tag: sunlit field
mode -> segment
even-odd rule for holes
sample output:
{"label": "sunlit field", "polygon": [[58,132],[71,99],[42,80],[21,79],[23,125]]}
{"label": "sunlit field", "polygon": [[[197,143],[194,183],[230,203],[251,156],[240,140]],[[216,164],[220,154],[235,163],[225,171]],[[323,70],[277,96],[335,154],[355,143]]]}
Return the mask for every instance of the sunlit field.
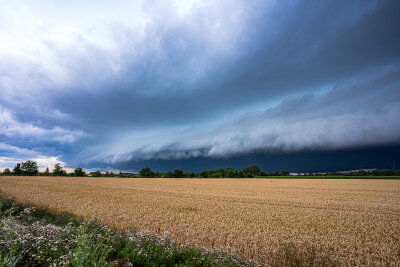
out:
{"label": "sunlit field", "polygon": [[126,230],[135,227],[141,230],[150,230],[162,236],[166,230],[171,234],[171,238],[179,242],[189,242],[208,247],[229,247],[237,250],[239,255],[266,263],[274,263],[288,251],[302,257],[313,257],[342,265],[400,265],[400,180],[306,179],[137,179],[103,178],[29,177],[4,177],[0,178],[0,188],[5,197],[47,208],[56,212],[69,212],[85,218],[97,218],[102,222],[121,230]]}

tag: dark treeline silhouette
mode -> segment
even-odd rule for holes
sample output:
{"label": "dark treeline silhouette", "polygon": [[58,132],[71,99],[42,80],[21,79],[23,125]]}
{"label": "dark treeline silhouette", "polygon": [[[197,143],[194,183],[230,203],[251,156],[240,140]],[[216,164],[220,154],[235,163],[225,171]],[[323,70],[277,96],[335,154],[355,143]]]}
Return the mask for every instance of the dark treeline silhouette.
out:
{"label": "dark treeline silhouette", "polygon": [[175,169],[164,173],[152,170],[148,167],[142,168],[138,174],[132,173],[118,173],[108,172],[102,173],[99,171],[90,172],[88,175],[82,168],[77,168],[72,172],[68,173],[61,165],[60,163],[55,164],[51,173],[48,168],[43,172],[39,172],[38,166],[36,162],[32,160],[29,160],[25,162],[17,163],[13,169],[5,168],[1,174],[7,176],[13,175],[16,176],[63,176],[84,177],[88,176],[93,177],[128,177],[161,178],[247,178],[275,176],[289,176],[293,175],[300,176],[364,176],[400,176],[400,171],[392,169],[390,170],[378,170],[368,171],[360,170],[352,172],[339,172],[317,173],[308,173],[292,174],[284,170],[284,171],[268,173],[263,172],[257,165],[251,165],[239,170],[229,168],[223,169],[223,168],[212,170],[205,170],[197,173],[193,172],[185,172],[179,169]]}

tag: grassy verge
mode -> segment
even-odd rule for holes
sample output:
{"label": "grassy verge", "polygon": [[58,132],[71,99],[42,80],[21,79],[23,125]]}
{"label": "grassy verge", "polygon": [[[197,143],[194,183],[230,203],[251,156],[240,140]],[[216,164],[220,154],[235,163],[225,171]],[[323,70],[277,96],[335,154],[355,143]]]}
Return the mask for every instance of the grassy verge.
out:
{"label": "grassy verge", "polygon": [[258,266],[256,262],[246,261],[232,253],[214,249],[201,249],[188,244],[184,245],[171,241],[166,233],[164,237],[159,237],[147,231],[138,231],[133,229],[125,233],[121,233],[95,221],[86,222],[68,214],[53,214],[44,209],[39,209],[17,203],[0,197],[0,266]]}

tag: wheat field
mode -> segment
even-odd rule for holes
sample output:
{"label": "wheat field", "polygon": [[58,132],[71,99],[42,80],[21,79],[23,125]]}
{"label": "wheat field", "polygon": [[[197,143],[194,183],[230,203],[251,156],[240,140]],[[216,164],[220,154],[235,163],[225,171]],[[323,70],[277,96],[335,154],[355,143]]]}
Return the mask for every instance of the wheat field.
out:
{"label": "wheat field", "polygon": [[268,264],[294,249],[295,254],[325,259],[340,265],[400,266],[400,180],[334,180],[312,179],[143,179],[97,178],[37,177],[0,177],[0,189],[4,196],[39,206],[46,207],[56,212],[69,212],[85,218],[96,218],[123,231],[135,227],[142,230],[146,229],[161,235],[168,230],[172,239],[182,242],[189,242],[208,247],[221,247],[235,249],[239,255]]}

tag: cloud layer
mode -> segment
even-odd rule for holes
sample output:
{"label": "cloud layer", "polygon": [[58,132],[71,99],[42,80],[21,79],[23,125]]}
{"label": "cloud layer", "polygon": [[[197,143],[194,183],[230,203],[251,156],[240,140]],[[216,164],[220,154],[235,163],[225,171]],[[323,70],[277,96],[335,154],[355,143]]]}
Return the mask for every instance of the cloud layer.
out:
{"label": "cloud layer", "polygon": [[400,21],[397,16],[400,6],[397,1],[371,1],[322,2],[294,1],[287,3],[276,1],[202,1],[193,0],[156,3],[145,1],[128,1],[116,6],[105,2],[87,3],[72,1],[65,6],[40,0],[34,5],[26,1],[15,2],[1,1],[0,20],[0,130],[1,158],[22,159],[37,156],[61,161],[70,166],[94,167],[98,164],[116,164],[133,160],[162,159],[186,159],[196,157],[226,158],[235,155],[269,151],[325,150],[382,145],[399,144],[400,78]]}

